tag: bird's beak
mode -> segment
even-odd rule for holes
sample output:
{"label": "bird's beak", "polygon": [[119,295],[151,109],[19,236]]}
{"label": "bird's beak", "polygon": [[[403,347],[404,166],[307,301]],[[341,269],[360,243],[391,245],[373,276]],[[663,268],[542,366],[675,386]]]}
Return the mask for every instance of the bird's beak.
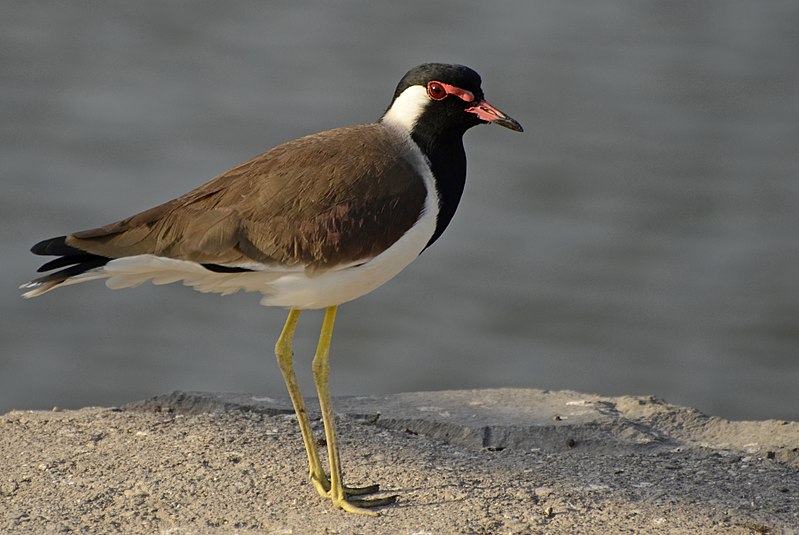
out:
{"label": "bird's beak", "polygon": [[518,132],[522,132],[523,128],[518,122],[484,100],[480,100],[473,106],[466,109],[465,111],[477,115],[480,120],[502,126]]}

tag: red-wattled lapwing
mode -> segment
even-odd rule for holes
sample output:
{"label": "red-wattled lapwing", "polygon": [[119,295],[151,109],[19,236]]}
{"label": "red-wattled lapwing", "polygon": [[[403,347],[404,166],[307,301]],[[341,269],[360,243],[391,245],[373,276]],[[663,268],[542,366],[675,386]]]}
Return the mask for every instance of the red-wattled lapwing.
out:
{"label": "red-wattled lapwing", "polygon": [[[412,68],[399,82],[392,103],[378,122],[326,131],[285,143],[240,165],[179,198],[115,223],[42,241],[31,248],[34,254],[58,256],[37,271],[59,270],[23,285],[26,297],[36,297],[54,288],[102,278],[111,289],[135,286],[150,279],[155,285],[180,281],[196,290],[226,295],[240,290],[263,293],[262,305],[290,308],[287,320],[274,350],[297,416],[310,466],[310,478],[320,495],[331,499],[335,506],[352,512],[373,514],[367,507],[387,505],[397,498],[359,499],[351,497],[378,492],[378,485],[358,488],[343,485],[328,384],[330,343],[337,306],[366,294],[393,278],[441,235],[453,216],[465,185],[466,161],[462,137],[468,128],[490,122],[521,132],[521,125],[484,100],[480,75],[466,66],[431,63]],[[292,340],[301,309],[326,309],[312,369],[322,411],[330,468],[329,479],[321,463],[293,368]]]}

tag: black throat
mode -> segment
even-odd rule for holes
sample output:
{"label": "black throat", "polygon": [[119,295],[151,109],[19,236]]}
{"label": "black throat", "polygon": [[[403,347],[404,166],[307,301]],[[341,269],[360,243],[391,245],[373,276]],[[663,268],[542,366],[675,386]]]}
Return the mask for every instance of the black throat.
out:
{"label": "black throat", "polygon": [[444,231],[452,219],[457,208],[465,186],[466,174],[466,157],[462,139],[465,129],[459,128],[436,131],[417,126],[412,132],[411,136],[429,161],[439,199],[439,209],[435,231],[425,248],[434,243]]}

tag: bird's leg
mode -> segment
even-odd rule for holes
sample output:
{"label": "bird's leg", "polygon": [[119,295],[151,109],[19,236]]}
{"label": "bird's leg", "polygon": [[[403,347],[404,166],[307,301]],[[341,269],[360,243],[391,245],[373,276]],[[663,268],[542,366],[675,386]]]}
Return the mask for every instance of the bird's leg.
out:
{"label": "bird's leg", "polygon": [[[291,310],[275,347],[275,352],[279,366],[285,381],[299,424],[309,463],[309,476],[317,491],[322,497],[329,497],[331,485],[320,460],[308,416],[294,370],[292,342],[298,319],[300,315],[300,310]],[[365,487],[344,487],[346,495],[360,495],[378,492],[379,484]]]}
{"label": "bird's leg", "polygon": [[330,490],[330,483],[321,464],[312,432],[311,426],[294,370],[292,342],[298,319],[300,314],[300,310],[292,309],[289,313],[283,329],[275,347],[275,352],[279,366],[286,384],[299,424],[309,463],[310,471],[310,478],[318,493],[323,497],[327,497]]}
{"label": "bird's leg", "polygon": [[332,500],[334,505],[349,512],[372,515],[377,514],[367,508],[387,505],[396,502],[396,496],[376,499],[348,499],[349,496],[372,493],[378,490],[377,485],[360,488],[344,487],[342,480],[340,460],[334,422],[334,415],[328,386],[329,380],[329,352],[337,307],[333,306],[326,309],[316,353],[312,365],[313,374],[321,407],[327,445],[330,468],[330,491],[329,496]]}

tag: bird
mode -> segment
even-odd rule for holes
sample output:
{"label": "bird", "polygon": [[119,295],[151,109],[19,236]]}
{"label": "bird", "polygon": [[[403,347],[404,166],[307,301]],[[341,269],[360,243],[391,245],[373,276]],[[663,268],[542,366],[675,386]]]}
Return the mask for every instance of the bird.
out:
{"label": "bird", "polygon": [[[371,292],[394,277],[439,238],[452,219],[463,192],[466,179],[466,157],[462,137],[469,128],[492,123],[522,133],[522,125],[485,100],[480,74],[462,64],[425,63],[412,68],[400,79],[388,108],[376,122],[333,129],[295,139],[265,152],[173,200],[114,223],[41,241],[31,248],[32,254],[55,257],[37,270],[49,273],[20,286],[28,299],[61,287],[103,278],[110,289],[134,287],[148,280],[157,285],[180,282],[199,291],[226,295],[240,291],[261,293],[261,305],[288,308],[288,314],[274,351],[298,421],[308,459],[310,479],[318,493],[336,508],[352,513],[376,515],[375,509],[394,503],[398,496],[364,498],[379,491],[379,484],[357,487],[344,485],[329,386],[329,350],[338,306]],[[323,467],[294,369],[293,336],[302,310],[325,309],[312,369],[324,426],[329,470]]]}

